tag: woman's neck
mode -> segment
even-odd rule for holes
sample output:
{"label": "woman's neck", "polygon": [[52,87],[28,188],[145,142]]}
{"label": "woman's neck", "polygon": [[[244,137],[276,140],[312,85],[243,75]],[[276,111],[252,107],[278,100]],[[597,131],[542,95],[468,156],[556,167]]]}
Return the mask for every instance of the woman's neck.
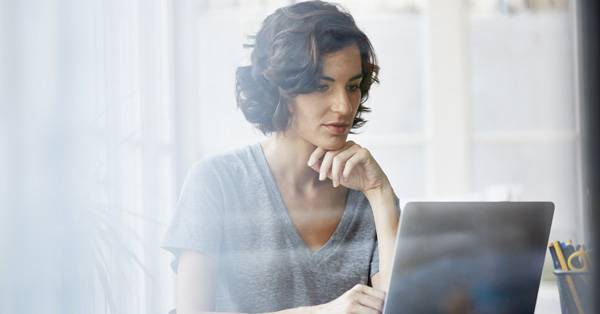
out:
{"label": "woman's neck", "polygon": [[309,157],[316,148],[316,146],[300,137],[287,134],[277,133],[261,143],[262,147],[271,170],[279,185],[285,187],[289,187],[296,195],[301,195],[321,190],[328,185],[331,187],[328,180],[318,181],[319,173],[310,168],[307,164]]}

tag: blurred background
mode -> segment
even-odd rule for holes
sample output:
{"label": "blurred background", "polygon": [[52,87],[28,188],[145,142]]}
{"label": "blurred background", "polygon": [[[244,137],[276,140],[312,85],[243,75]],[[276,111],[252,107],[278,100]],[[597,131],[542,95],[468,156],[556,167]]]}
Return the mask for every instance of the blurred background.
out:
{"label": "blurred background", "polygon": [[[242,48],[266,16],[279,7],[298,1],[268,0],[1,0],[0,5],[0,256],[0,313],[166,313],[174,307],[174,275],[169,266],[171,255],[159,248],[185,175],[194,161],[264,138],[247,123],[235,104],[234,77],[236,66],[248,64],[250,50]],[[391,181],[402,205],[413,200],[554,201],[556,208],[550,239],[584,241],[589,232],[584,209],[580,74],[577,2],[564,0],[349,0],[336,2],[347,8],[373,43],[381,68],[381,83],[372,89],[366,126],[350,138],[371,150]],[[547,257],[536,313],[560,313],[558,294]]]}

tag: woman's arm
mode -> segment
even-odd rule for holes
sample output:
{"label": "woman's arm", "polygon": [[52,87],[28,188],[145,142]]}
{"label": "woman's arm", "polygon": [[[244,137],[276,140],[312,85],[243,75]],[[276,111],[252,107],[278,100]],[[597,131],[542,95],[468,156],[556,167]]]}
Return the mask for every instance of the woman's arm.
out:
{"label": "woman's arm", "polygon": [[[176,300],[177,314],[207,314],[211,313],[230,314],[235,313],[211,312],[215,306],[214,302],[216,292],[217,274],[217,260],[210,256],[189,251],[184,251],[180,256],[177,275],[176,294]],[[294,308],[266,314],[327,314],[350,313],[381,313],[385,293],[364,285],[357,285],[329,303],[319,305]]]}
{"label": "woman's arm", "polygon": [[185,251],[180,255],[176,279],[176,302],[177,314],[200,313],[204,310],[214,308],[217,278],[217,259],[211,256],[190,251]]}
{"label": "woman's arm", "polygon": [[364,193],[370,204],[373,212],[378,242],[379,260],[379,272],[372,277],[372,283],[374,288],[387,292],[391,277],[395,240],[398,227],[399,217],[399,212],[396,207],[393,189],[388,182],[380,188],[368,191]]}
{"label": "woman's arm", "polygon": [[328,151],[320,147],[316,148],[309,158],[308,166],[319,173],[319,179],[321,180],[327,177],[331,179],[334,187],[341,185],[354,189],[362,191],[370,203],[373,212],[378,242],[379,260],[379,273],[372,277],[373,287],[387,292],[392,268],[394,244],[398,227],[399,211],[396,207],[393,190],[387,177],[369,151],[352,141],[348,141],[344,147],[335,151]]}

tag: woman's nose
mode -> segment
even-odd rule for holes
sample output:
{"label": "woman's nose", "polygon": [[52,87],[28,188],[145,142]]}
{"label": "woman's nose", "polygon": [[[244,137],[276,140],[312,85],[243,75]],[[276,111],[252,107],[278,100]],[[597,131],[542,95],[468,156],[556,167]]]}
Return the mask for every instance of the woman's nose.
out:
{"label": "woman's nose", "polygon": [[346,115],[351,113],[352,111],[352,104],[346,92],[340,92],[339,94],[338,92],[332,102],[333,103],[332,107],[332,111],[340,113],[342,115]]}

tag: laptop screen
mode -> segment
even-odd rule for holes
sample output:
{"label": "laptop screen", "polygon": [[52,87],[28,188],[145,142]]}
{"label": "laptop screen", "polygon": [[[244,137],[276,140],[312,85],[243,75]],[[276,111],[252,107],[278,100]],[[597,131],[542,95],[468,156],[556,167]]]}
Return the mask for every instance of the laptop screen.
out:
{"label": "laptop screen", "polygon": [[393,272],[383,313],[533,313],[535,306],[554,208],[550,202],[414,202],[407,204],[402,213],[396,244]]}

